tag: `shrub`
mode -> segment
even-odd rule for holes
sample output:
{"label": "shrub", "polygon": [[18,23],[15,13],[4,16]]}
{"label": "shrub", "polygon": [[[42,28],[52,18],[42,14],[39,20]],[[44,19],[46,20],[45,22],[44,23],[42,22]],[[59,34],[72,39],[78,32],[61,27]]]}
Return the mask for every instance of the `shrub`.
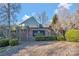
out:
{"label": "shrub", "polygon": [[60,41],[64,41],[65,39],[63,35],[57,35],[57,40]]}
{"label": "shrub", "polygon": [[0,47],[4,47],[9,45],[9,39],[1,39],[0,42]]}
{"label": "shrub", "polygon": [[18,40],[16,39],[11,39],[13,40],[9,40],[9,45],[12,46],[18,45]]}
{"label": "shrub", "polygon": [[79,42],[79,30],[75,29],[71,29],[67,31],[65,35],[66,40],[68,41],[75,42]]}
{"label": "shrub", "polygon": [[35,40],[38,41],[44,41],[45,39],[45,37],[43,36],[35,36]]}
{"label": "shrub", "polygon": [[56,36],[35,36],[35,40],[38,41],[52,41],[57,39]]}
{"label": "shrub", "polygon": [[52,41],[57,40],[56,35],[52,35],[54,36],[47,36],[46,39],[48,41]]}

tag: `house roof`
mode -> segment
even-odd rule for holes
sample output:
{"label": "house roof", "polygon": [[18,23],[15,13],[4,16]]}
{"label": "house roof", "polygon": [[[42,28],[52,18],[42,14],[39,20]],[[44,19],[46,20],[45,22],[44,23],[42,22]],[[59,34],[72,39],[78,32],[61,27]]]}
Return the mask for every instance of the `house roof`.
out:
{"label": "house roof", "polygon": [[[36,20],[36,18],[32,16],[33,17],[31,17],[27,19],[21,23],[19,24],[22,25],[23,24],[30,27],[39,27],[40,23]],[[49,27],[50,26],[46,24],[42,24],[44,28],[45,27]]]}
{"label": "house roof", "polygon": [[39,25],[39,24],[33,16],[29,18],[22,22],[22,23],[19,25],[24,24],[30,27],[38,27]]}

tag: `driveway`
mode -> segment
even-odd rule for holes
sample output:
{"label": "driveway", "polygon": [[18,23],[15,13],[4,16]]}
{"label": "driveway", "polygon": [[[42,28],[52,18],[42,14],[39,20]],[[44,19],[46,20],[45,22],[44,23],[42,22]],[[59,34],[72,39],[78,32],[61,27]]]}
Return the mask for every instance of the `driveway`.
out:
{"label": "driveway", "polygon": [[0,55],[5,56],[73,56],[77,55],[75,56],[79,55],[79,43],[73,42],[57,41],[28,41],[24,42],[20,45],[8,48],[7,50],[1,53],[0,54]]}

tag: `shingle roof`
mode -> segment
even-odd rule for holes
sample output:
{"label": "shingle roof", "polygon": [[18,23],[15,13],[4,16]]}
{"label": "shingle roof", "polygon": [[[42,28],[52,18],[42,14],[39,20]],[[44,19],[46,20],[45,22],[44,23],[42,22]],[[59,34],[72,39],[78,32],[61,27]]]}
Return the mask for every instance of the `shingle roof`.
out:
{"label": "shingle roof", "polygon": [[22,22],[21,24],[24,24],[30,27],[38,27],[39,25],[39,24],[33,16],[29,18]]}

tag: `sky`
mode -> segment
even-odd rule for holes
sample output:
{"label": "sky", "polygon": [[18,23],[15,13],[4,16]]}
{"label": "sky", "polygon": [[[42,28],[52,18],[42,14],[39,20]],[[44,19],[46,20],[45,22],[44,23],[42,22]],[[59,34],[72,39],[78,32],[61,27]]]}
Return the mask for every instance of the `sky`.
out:
{"label": "sky", "polygon": [[63,6],[69,10],[71,12],[75,10],[75,8],[74,4],[70,4],[64,3],[66,4],[62,3],[22,3],[21,6],[20,13],[18,15],[17,20],[18,18],[18,23],[19,23],[25,20],[25,18],[29,18],[29,17],[34,15],[40,12],[41,12],[45,11],[48,17],[48,20],[51,21],[51,19],[56,12],[57,14],[58,9],[62,6]]}

